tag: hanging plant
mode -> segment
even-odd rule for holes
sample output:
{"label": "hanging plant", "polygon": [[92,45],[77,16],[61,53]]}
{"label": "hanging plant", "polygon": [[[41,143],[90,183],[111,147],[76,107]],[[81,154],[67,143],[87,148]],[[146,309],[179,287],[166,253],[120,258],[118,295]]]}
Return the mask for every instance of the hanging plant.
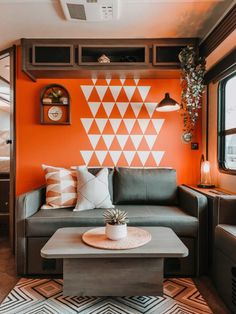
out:
{"label": "hanging plant", "polygon": [[198,56],[196,51],[193,46],[188,46],[182,49],[179,55],[179,59],[181,64],[181,84],[182,88],[181,101],[181,106],[183,111],[184,129],[183,139],[187,142],[191,141],[192,137],[199,115],[199,111],[202,105],[202,95],[205,89],[204,83],[205,67],[205,59]]}

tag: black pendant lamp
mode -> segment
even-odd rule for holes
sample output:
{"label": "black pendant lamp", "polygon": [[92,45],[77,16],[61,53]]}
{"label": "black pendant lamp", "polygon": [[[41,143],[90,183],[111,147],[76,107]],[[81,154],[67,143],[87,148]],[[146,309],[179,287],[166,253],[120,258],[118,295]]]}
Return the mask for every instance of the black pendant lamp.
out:
{"label": "black pendant lamp", "polygon": [[175,111],[180,109],[180,105],[173,99],[170,97],[169,93],[165,93],[165,96],[163,100],[158,104],[157,105],[156,110],[160,112],[166,112]]}

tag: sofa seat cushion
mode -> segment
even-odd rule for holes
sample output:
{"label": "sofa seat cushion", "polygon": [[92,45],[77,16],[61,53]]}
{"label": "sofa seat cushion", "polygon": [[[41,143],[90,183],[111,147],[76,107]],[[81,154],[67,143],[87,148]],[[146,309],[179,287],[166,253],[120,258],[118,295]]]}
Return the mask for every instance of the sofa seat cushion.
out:
{"label": "sofa seat cushion", "polygon": [[235,262],[236,262],[236,227],[235,225],[231,225],[221,224],[216,227],[215,232],[215,244],[216,248],[217,248]]}
{"label": "sofa seat cushion", "polygon": [[[128,211],[129,222],[129,226],[163,226],[172,228],[178,236],[196,237],[198,229],[198,219],[183,212],[180,208],[173,206],[140,205],[124,205],[120,206],[116,206],[116,208]],[[44,210],[42,209],[32,216],[26,219],[26,235],[30,237],[51,236],[58,228],[82,226],[104,226],[104,219],[102,215],[105,209],[95,209],[84,211],[74,212],[72,208],[65,208],[63,209],[50,209]]]}

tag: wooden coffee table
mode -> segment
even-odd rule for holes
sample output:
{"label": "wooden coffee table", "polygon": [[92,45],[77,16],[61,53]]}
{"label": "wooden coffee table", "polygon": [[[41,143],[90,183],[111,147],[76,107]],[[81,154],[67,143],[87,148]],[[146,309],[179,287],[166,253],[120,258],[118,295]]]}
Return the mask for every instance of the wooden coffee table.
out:
{"label": "wooden coffee table", "polygon": [[93,227],[74,227],[58,229],[41,250],[41,256],[44,258],[63,259],[63,276],[64,280],[63,289],[63,294],[73,296],[135,296],[142,295],[155,296],[163,294],[163,266],[164,258],[180,258],[188,255],[188,249],[170,228],[162,227],[141,227],[150,232],[152,236],[152,240],[144,246],[133,249],[123,250],[106,250],[94,248],[87,245],[81,239],[83,233]]}

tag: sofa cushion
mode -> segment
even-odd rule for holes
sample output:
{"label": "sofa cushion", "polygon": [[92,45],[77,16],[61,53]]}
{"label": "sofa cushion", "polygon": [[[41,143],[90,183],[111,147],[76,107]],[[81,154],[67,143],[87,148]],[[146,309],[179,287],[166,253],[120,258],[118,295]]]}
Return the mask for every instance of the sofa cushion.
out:
{"label": "sofa cushion", "polygon": [[107,168],[102,169],[95,175],[88,171],[87,167],[77,167],[77,204],[73,211],[79,211],[92,209],[97,208],[113,208],[110,196],[108,185],[109,185],[108,180],[108,175],[109,173]]}
{"label": "sofa cushion", "polygon": [[231,225],[221,224],[216,227],[215,232],[215,244],[216,248],[220,249],[221,251],[236,263],[236,225]]}
{"label": "sofa cushion", "polygon": [[176,196],[177,191],[176,180],[176,172],[174,169],[160,168],[145,169],[141,168],[116,168],[114,172],[113,181],[113,204],[142,204],[175,205],[177,197]]}
{"label": "sofa cushion", "polygon": [[[108,187],[110,195],[111,200],[113,203],[113,180],[114,168],[108,168]],[[88,168],[88,171],[94,175],[95,175],[103,168]]]}
{"label": "sofa cushion", "polygon": [[[187,214],[177,207],[171,206],[140,205],[139,205],[125,205],[121,206],[116,206],[116,208],[128,211],[129,225],[132,226],[163,226],[172,228],[178,236],[196,237],[198,229],[198,219]],[[104,219],[102,215],[105,209],[95,209],[78,212],[74,212],[73,209],[65,208],[66,209],[40,210],[32,216],[26,219],[26,235],[30,237],[51,236],[58,228],[82,226],[104,226]]]}
{"label": "sofa cushion", "polygon": [[45,202],[47,203],[42,206],[43,209],[52,208],[59,208],[70,207],[76,205],[77,197],[76,190],[77,180],[76,171],[69,169],[62,168],[49,166],[43,164],[42,167],[44,171],[45,175],[46,183],[46,198]]}

